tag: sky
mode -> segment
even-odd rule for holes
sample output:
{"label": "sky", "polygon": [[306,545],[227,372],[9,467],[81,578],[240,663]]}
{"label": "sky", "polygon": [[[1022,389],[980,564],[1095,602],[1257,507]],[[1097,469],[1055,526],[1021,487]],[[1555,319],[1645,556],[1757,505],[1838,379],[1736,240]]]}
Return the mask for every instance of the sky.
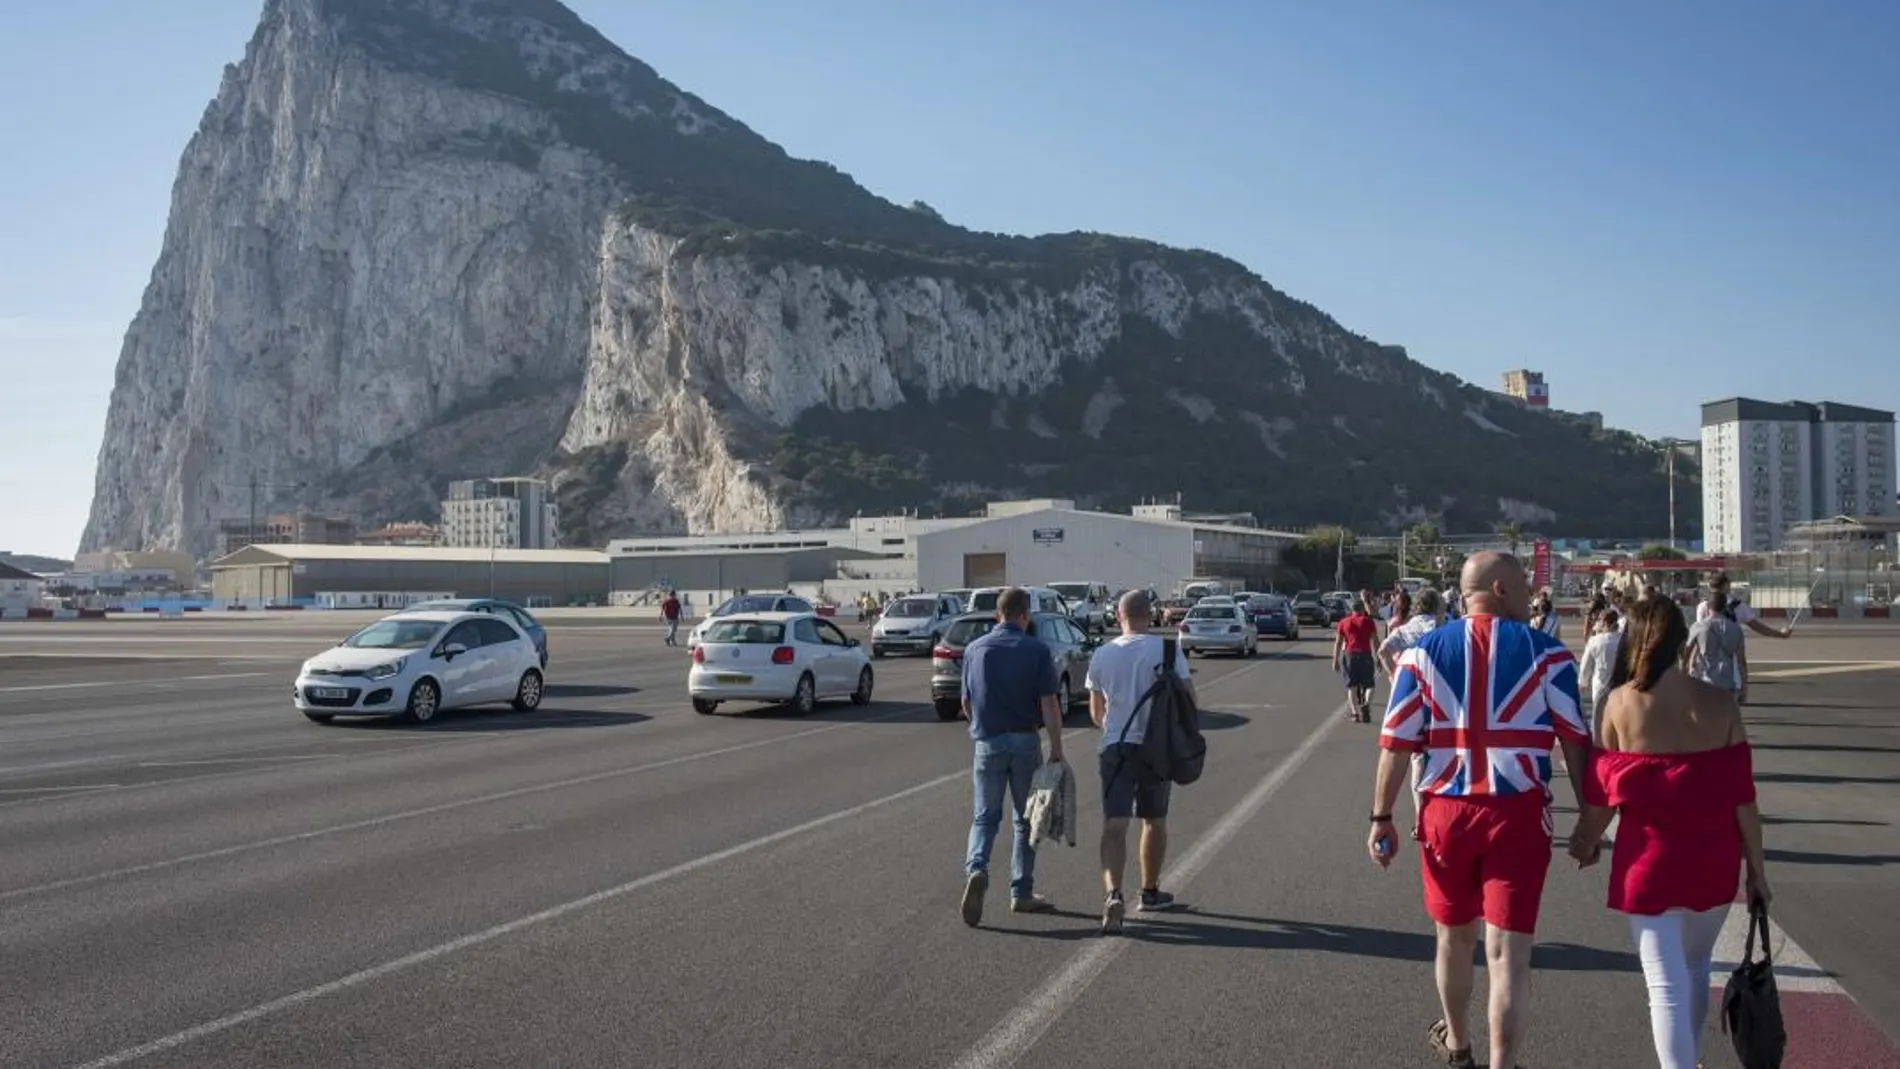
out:
{"label": "sky", "polygon": [[[570,0],[575,11],[659,73],[802,157],[827,159],[892,201],[923,200],[964,226],[1017,233],[1097,229],[1214,250],[1238,259],[1280,289],[1429,365],[1492,388],[1511,367],[1543,370],[1556,408],[1602,411],[1611,424],[1658,436],[1696,434],[1700,402],[1736,395],[1900,406],[1900,65],[1900,5],[1887,0],[1629,0],[1528,4],[1494,0],[1360,0],[1354,3],[1096,0],[932,0],[693,0]],[[0,173],[0,550],[70,555],[85,523],[118,350],[158,252],[177,163],[227,65],[242,58],[261,0],[0,2],[0,127],[9,153]]]}

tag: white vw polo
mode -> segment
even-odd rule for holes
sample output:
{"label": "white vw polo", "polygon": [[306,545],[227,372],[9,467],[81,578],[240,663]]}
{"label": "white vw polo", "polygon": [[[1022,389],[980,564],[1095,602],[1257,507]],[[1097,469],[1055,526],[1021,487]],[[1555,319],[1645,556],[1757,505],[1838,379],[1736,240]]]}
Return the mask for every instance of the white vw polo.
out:
{"label": "white vw polo", "polygon": [[336,646],[304,662],[293,688],[294,706],[312,721],[327,723],[337,716],[400,716],[417,723],[430,721],[441,710],[510,702],[519,711],[532,711],[540,706],[545,685],[536,644],[506,617],[477,611],[407,612],[371,623]]}
{"label": "white vw polo", "polygon": [[710,620],[693,652],[688,687],[694,711],[709,715],[727,700],[787,705],[796,713],[809,713],[820,699],[847,697],[860,706],[871,701],[874,678],[870,662],[858,640],[846,636],[832,621],[812,613],[761,612]]}

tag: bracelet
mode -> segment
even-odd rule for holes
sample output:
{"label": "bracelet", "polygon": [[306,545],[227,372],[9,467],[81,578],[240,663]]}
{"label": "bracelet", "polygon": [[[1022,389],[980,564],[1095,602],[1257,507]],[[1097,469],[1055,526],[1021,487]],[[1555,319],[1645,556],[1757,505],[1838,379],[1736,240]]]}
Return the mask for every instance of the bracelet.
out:
{"label": "bracelet", "polygon": [[1390,812],[1383,814],[1372,814],[1369,821],[1374,824],[1387,823],[1391,823],[1393,819]]}

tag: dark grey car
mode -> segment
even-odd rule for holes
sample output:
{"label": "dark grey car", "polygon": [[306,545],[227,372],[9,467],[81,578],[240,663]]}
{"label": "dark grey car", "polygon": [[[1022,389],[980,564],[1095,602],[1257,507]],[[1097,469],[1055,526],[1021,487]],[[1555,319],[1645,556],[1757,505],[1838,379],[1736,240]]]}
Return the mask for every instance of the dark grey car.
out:
{"label": "dark grey car", "polygon": [[[1081,628],[1067,616],[1054,613],[1042,613],[1031,616],[1031,632],[1049,647],[1058,678],[1058,695],[1066,717],[1077,704],[1086,702],[1085,683],[1090,659],[1101,640],[1084,634]],[[954,620],[932,651],[931,694],[935,710],[941,720],[950,721],[960,718],[963,678],[963,654],[968,645],[994,628],[997,623],[994,613],[967,613]]]}

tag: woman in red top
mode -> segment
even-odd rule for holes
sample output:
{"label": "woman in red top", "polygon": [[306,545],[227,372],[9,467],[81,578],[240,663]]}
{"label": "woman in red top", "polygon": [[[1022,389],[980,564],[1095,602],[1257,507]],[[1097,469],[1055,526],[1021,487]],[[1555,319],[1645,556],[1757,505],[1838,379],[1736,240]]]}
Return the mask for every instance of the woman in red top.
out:
{"label": "woman in red top", "polygon": [[1693,1069],[1709,999],[1712,951],[1735,895],[1738,872],[1745,867],[1748,901],[1765,906],[1770,898],[1749,746],[1734,696],[1678,670],[1688,628],[1675,604],[1659,598],[1633,604],[1610,683],[1612,688],[1597,725],[1598,745],[1584,787],[1586,806],[1569,850],[1582,866],[1594,863],[1600,853],[1602,835],[1613,816],[1621,815],[1613,847],[1608,899],[1609,908],[1627,914],[1648,984],[1653,1036],[1661,1069]]}

